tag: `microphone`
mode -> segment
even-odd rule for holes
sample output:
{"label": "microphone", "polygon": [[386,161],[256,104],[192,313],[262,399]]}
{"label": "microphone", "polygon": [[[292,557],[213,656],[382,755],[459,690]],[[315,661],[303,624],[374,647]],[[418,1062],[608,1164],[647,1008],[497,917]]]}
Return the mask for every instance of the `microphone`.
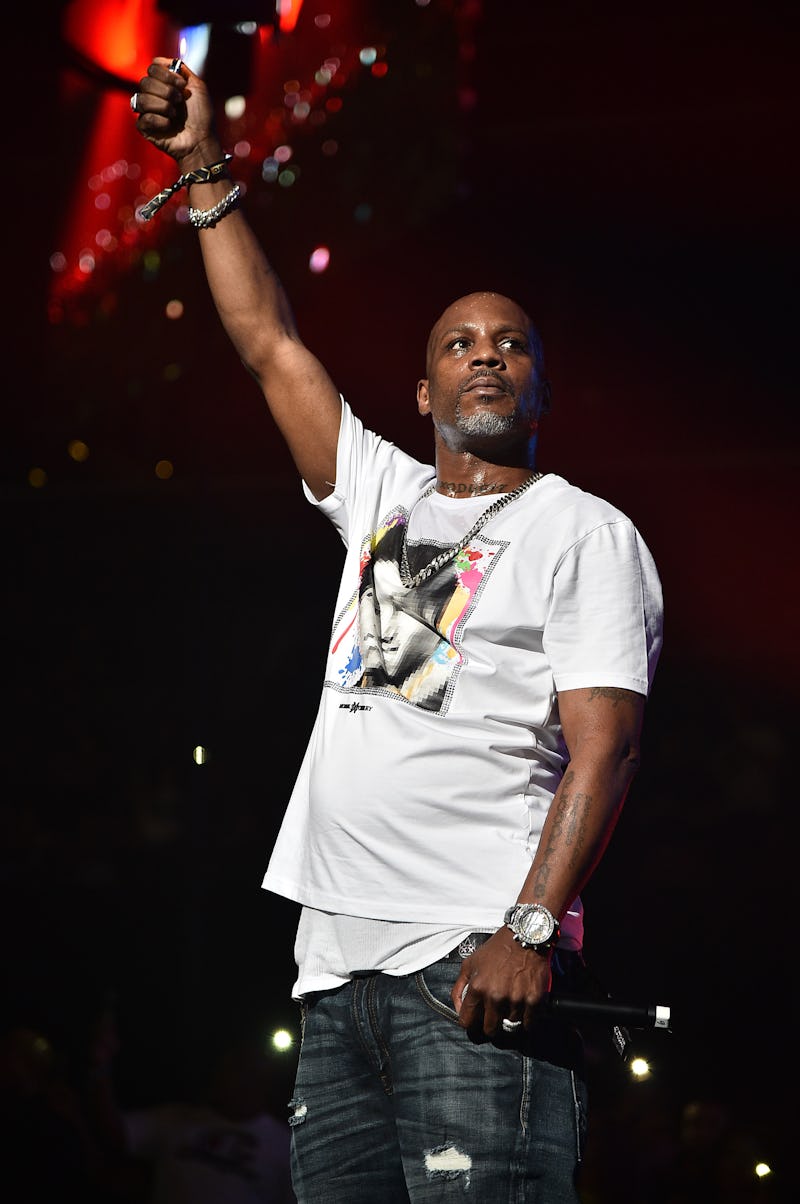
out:
{"label": "microphone", "polygon": [[558,994],[550,996],[543,1009],[549,1014],[576,1021],[582,1020],[608,1022],[614,1025],[623,1025],[641,1029],[657,1029],[671,1032],[671,1010],[669,1005],[620,1001],[611,998],[599,999]]}

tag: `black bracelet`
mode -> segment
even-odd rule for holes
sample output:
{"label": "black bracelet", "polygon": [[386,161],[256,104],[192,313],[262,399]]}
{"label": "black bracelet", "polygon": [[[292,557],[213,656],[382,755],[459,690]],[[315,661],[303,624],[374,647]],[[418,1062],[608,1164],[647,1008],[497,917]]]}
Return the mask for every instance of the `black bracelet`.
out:
{"label": "black bracelet", "polygon": [[191,184],[212,182],[226,174],[227,165],[233,156],[228,152],[222,160],[208,166],[203,167],[182,175],[170,186],[162,190],[148,202],[140,208],[139,215],[143,221],[147,221],[180,189]]}

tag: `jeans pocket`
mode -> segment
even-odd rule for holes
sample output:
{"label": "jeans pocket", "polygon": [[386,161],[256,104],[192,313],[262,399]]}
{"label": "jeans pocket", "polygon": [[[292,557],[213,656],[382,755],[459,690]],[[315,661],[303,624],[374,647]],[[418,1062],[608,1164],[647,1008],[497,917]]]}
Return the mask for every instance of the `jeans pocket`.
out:
{"label": "jeans pocket", "polygon": [[458,1026],[458,1015],[452,1004],[451,991],[460,971],[460,962],[439,961],[417,972],[414,976],[416,987],[421,997],[429,1008]]}

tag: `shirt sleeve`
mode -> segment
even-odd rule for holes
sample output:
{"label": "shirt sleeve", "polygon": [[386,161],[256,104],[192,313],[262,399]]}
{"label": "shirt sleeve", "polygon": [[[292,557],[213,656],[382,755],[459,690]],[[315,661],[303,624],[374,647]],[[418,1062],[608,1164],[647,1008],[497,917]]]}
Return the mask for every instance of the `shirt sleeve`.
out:
{"label": "shirt sleeve", "polygon": [[552,598],[544,633],[544,648],[551,665],[557,691],[602,686],[623,688],[648,695],[662,643],[663,600],[660,581],[651,555],[634,525],[626,518],[602,523],[576,541],[562,556],[555,571]]}

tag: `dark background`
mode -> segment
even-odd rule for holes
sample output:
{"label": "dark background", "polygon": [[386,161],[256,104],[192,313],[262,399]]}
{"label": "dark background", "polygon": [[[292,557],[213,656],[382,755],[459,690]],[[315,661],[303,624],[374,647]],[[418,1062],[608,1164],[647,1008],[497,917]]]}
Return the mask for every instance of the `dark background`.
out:
{"label": "dark background", "polygon": [[[632,516],[657,559],[666,596],[665,648],[647,714],[643,766],[607,856],[586,892],[588,957],[614,995],[670,1004],[675,1032],[650,1038],[661,1081],[678,1099],[710,1095],[747,1114],[777,1151],[787,1142],[782,1087],[789,1055],[794,797],[789,771],[797,724],[796,554],[792,535],[798,453],[794,357],[797,170],[795,6],[788,4],[644,6],[524,2],[418,5],[386,1],[352,6],[365,44],[382,43],[389,74],[352,78],[334,129],[340,153],[327,159],[319,147],[335,126],[298,141],[299,181],[282,191],[250,169],[246,207],[293,299],[301,331],[356,409],[385,435],[426,457],[432,441],[413,399],[428,329],[446,303],[464,291],[491,287],[518,297],[539,322],[555,403],[541,433],[539,465],[609,499]],[[6,393],[3,470],[7,616],[1,871],[6,1015],[33,1018],[79,1055],[88,1019],[113,994],[124,1039],[119,1075],[127,1099],[140,1102],[176,1091],[229,1023],[298,1026],[291,999],[295,906],[260,890],[260,881],[314,715],[340,552],[334,532],[308,507],[258,393],[228,346],[206,294],[193,230],[164,217],[156,272],[137,251],[51,321],[49,257],[77,188],[76,166],[95,104],[115,83],[82,68],[60,35],[63,5],[52,4],[35,35],[20,31],[13,45],[12,161],[6,174]],[[280,53],[291,59],[325,5],[308,3]],[[307,256],[317,241],[332,247],[330,270],[311,276]],[[69,439],[84,439],[92,454],[79,464],[66,454]],[[174,296],[187,302],[182,321],[168,322],[163,307]],[[59,89],[65,73],[83,81],[69,104]],[[152,471],[162,457],[176,469],[166,482]],[[193,764],[195,745],[209,748],[208,765]],[[220,55],[219,84],[237,63]]]}

